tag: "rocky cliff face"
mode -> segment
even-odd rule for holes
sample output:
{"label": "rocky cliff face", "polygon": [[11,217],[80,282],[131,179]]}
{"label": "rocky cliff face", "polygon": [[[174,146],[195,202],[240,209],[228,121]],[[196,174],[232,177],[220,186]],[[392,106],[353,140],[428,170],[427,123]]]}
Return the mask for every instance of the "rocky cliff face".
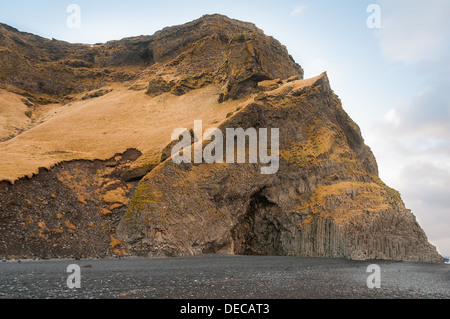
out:
{"label": "rocky cliff face", "polygon": [[328,77],[324,74],[311,80],[284,81],[278,88],[259,94],[243,105],[240,110],[218,127],[225,136],[227,128],[280,128],[280,169],[276,175],[262,175],[258,164],[176,164],[170,158],[155,169],[142,180],[118,229],[118,234],[136,254],[154,256],[177,256],[213,253],[339,257],[355,259],[384,259],[441,262],[442,258],[430,244],[414,217],[405,207],[398,193],[388,187],[379,179],[375,158],[364,142],[357,126],[344,111],[338,98],[329,87]]}
{"label": "rocky cliff face", "polygon": [[237,98],[253,91],[259,81],[295,75],[303,76],[303,70],[292,59],[285,48],[277,40],[265,35],[262,31],[252,24],[230,19],[219,15],[203,17],[185,25],[167,28],[151,36],[140,36],[96,45],[72,44],[56,40],[50,40],[19,31],[6,25],[0,24],[0,83],[24,90],[30,94],[46,94],[52,97],[52,102],[75,93],[93,90],[113,82],[142,79],[149,80],[148,93],[152,95],[168,92],[181,95],[191,90],[200,88],[213,83],[219,83],[224,86],[219,99]]}
{"label": "rocky cliff face", "polygon": [[[151,36],[141,36],[91,46],[44,39],[0,24],[0,89],[17,96],[37,113],[45,106],[42,117],[33,118],[34,126],[18,137],[3,142],[0,170],[10,180],[0,183],[0,257],[94,257],[111,255],[178,256],[213,253],[339,257],[358,259],[382,259],[442,262],[441,258],[395,190],[388,187],[379,179],[376,159],[365,144],[358,127],[343,110],[340,100],[331,89],[326,73],[309,80],[303,80],[303,71],[278,41],[266,35],[254,25],[213,14],[183,25],[164,29]],[[175,164],[170,157],[172,129],[207,118],[209,127],[216,127],[225,134],[227,128],[279,128],[279,169],[276,175],[262,175],[260,164]],[[55,109],[62,119],[82,131],[82,143],[51,144],[48,131],[64,132],[57,120],[50,115]],[[34,166],[45,155],[44,167],[36,176],[25,178],[28,167],[18,168],[13,156],[19,156],[21,145],[28,145]],[[110,136],[109,151],[115,156],[106,161],[92,161],[92,150],[104,147],[104,142],[95,143],[106,135]],[[158,121],[147,124],[146,130],[158,132],[143,141],[134,121],[148,113]],[[128,117],[126,121],[110,120],[110,126],[119,126],[125,133],[117,134],[103,126],[110,113]],[[83,114],[91,114],[88,125],[77,124]],[[109,104],[105,114],[99,113],[102,101]],[[173,104],[184,110],[183,116],[174,113]],[[131,101],[138,106],[124,108]],[[207,107],[196,106],[201,99]],[[169,128],[162,136],[161,127]],[[171,127],[166,118],[174,119]]]}

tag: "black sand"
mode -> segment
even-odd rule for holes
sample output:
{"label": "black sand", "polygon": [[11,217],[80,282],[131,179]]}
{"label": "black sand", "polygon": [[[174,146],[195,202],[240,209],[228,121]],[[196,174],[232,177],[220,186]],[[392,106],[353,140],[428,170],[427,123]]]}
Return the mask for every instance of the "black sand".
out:
{"label": "black sand", "polygon": [[[58,260],[42,261],[0,262],[0,299],[63,299],[67,298],[86,299],[110,299],[114,298],[155,299],[300,299],[308,298],[321,299],[412,299],[450,299],[450,265],[379,261],[365,261],[361,262],[337,259],[281,257],[202,256],[198,257],[166,259],[149,259],[137,258],[94,260]],[[67,267],[72,264],[81,266],[81,289],[70,290],[67,286]],[[372,264],[381,266],[381,289],[371,289],[367,288],[367,267]]]}

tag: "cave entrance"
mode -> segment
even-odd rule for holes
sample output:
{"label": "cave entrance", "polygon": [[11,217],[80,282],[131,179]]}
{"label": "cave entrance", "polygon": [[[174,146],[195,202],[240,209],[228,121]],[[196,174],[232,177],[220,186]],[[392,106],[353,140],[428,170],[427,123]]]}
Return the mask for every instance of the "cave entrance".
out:
{"label": "cave entrance", "polygon": [[283,255],[281,241],[280,224],[276,219],[280,214],[280,208],[275,204],[270,202],[263,194],[263,189],[251,197],[246,213],[241,217],[235,227],[232,229],[231,234],[234,249],[233,253],[236,255]]}

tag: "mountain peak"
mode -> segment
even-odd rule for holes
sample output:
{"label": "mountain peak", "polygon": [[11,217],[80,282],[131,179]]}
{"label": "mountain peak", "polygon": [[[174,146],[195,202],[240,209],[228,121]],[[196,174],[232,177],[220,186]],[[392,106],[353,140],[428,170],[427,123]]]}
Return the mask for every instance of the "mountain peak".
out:
{"label": "mountain peak", "polygon": [[[0,34],[0,47],[2,51],[0,58],[0,84],[8,85],[35,95],[46,94],[55,99],[61,99],[68,95],[99,88],[106,83],[121,82],[129,80],[153,82],[162,76],[175,94],[183,94],[188,90],[212,83],[221,84],[224,88],[221,100],[234,99],[254,90],[260,80],[291,77],[296,74],[303,78],[303,71],[288,53],[286,48],[273,38],[267,36],[253,24],[231,19],[223,15],[215,14],[204,16],[194,21],[182,25],[165,28],[151,36],[132,37],[93,46],[48,40],[34,35],[23,33],[6,26]],[[136,73],[136,66],[142,71]]]}

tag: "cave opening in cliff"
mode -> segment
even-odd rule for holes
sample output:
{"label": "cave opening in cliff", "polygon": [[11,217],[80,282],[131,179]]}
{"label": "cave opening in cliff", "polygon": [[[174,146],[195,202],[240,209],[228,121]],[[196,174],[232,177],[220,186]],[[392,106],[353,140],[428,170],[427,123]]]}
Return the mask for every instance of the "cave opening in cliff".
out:
{"label": "cave opening in cliff", "polygon": [[231,236],[234,248],[232,252],[236,255],[282,255],[282,247],[280,237],[280,224],[275,218],[279,209],[277,205],[271,202],[263,194],[264,188],[251,197],[245,214],[240,219],[231,232]]}

